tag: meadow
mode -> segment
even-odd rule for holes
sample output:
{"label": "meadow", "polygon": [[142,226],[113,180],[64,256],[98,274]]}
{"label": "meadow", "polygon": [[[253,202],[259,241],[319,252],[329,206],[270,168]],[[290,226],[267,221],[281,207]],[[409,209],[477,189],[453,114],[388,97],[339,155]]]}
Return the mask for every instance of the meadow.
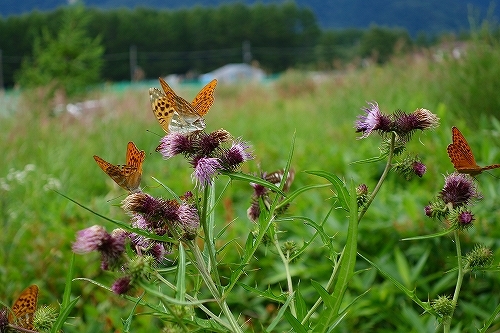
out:
{"label": "meadow", "polygon": [[[416,134],[408,150],[416,152],[428,169],[425,176],[408,181],[392,172],[359,227],[358,251],[378,263],[409,288],[415,288],[423,299],[454,292],[453,272],[443,273],[454,266],[455,254],[451,237],[402,242],[402,238],[434,233],[443,229],[443,225],[425,216],[424,208],[442,188],[444,176],[454,171],[445,149],[451,141],[451,126],[457,126],[467,138],[480,165],[500,163],[500,106],[498,100],[500,64],[494,62],[500,54],[499,47],[474,46],[464,58],[436,61],[431,53],[396,58],[386,65],[313,75],[299,70],[288,70],[278,80],[262,84],[218,85],[215,103],[206,117],[208,131],[222,128],[252,144],[255,159],[243,165],[243,172],[273,171],[284,167],[294,142],[291,166],[297,171],[292,188],[327,182],[302,171],[324,170],[372,189],[384,166],[382,162],[358,165],[351,162],[380,155],[376,136],[360,140],[353,124],[367,102],[376,101],[383,111],[428,109],[440,118],[440,126],[434,130]],[[146,152],[142,186],[151,195],[168,196],[152,176],[180,194],[193,188],[190,166],[179,156],[165,161],[155,150],[163,133],[151,111],[147,85],[137,84],[120,91],[114,85],[103,85],[78,98],[102,100],[101,106],[77,117],[67,113],[53,114],[53,105],[39,101],[36,93],[21,92],[16,104],[9,104],[6,95],[1,97],[3,110],[0,121],[0,149],[4,152],[0,170],[0,213],[2,224],[0,239],[0,299],[10,305],[16,295],[29,284],[37,283],[41,291],[39,304],[57,304],[62,294],[73,242],[77,231],[100,223],[111,230],[114,226],[62,197],[55,190],[105,216],[126,222],[126,216],[118,207],[125,194],[95,163],[92,156],[98,155],[114,163],[123,163],[127,141],[133,141]],[[356,270],[364,270],[353,277],[346,295],[346,304],[367,290],[366,294],[356,302],[338,328],[338,332],[431,332],[438,324],[364,261],[358,258]],[[73,296],[81,296],[64,332],[104,332],[119,331],[133,304],[88,282],[74,281]],[[248,183],[232,181],[217,211],[217,232],[226,227],[223,242],[231,242],[221,255],[229,270],[253,225],[245,215],[251,201],[252,189]],[[467,275],[457,310],[455,331],[473,332],[500,302],[499,272],[478,273]],[[462,234],[462,248],[467,249],[480,242],[493,248],[496,263],[499,258],[496,248],[500,245],[499,170],[493,170],[477,177],[478,186],[484,197],[475,208],[474,228]],[[285,286],[277,255],[262,246],[245,279],[245,284],[278,292]],[[317,240],[291,267],[294,281],[326,281],[332,266],[327,249]],[[277,305],[262,298],[250,298],[246,289],[236,288],[228,302],[235,311],[253,319],[248,331],[261,331],[261,324],[271,321],[277,310]],[[333,190],[327,187],[303,194],[291,204],[288,214],[307,217],[316,221],[323,219],[332,205]],[[76,256],[75,277],[90,278],[109,286],[114,277],[99,270],[99,256],[95,255]],[[335,209],[325,223],[325,229],[341,251],[347,230],[344,212]],[[279,224],[282,238],[300,243],[310,238],[314,231],[300,220]],[[136,331],[157,328],[160,322],[145,314],[135,317],[131,327]],[[179,95],[191,100],[202,86],[173,87]],[[220,175],[215,187],[219,191],[229,180]],[[301,291],[306,299],[312,290],[305,289]]]}

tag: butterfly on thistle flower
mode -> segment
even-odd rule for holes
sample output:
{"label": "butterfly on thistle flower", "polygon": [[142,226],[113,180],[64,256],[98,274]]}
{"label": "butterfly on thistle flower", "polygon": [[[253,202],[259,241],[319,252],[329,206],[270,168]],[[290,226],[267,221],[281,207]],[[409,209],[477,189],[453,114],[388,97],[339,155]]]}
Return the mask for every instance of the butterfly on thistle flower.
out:
{"label": "butterfly on thistle flower", "polygon": [[117,183],[121,187],[131,193],[138,192],[142,175],[142,165],[145,158],[145,152],[139,150],[133,142],[129,142],[127,146],[126,159],[126,165],[114,165],[104,160],[95,154],[94,159],[101,169]]}
{"label": "butterfly on thistle flower", "polygon": [[37,305],[39,289],[37,285],[31,285],[24,290],[19,296],[13,304],[11,311],[8,315],[8,322],[19,327],[31,330],[33,330],[33,320]]}
{"label": "butterfly on thistle flower", "polygon": [[149,88],[149,94],[153,112],[162,128],[166,133],[173,132],[177,132],[183,134],[187,134],[195,131],[202,130],[206,127],[203,117],[208,112],[214,101],[214,93],[217,83],[216,78],[203,87],[191,103],[176,94],[170,86],[161,77],[159,79],[163,92],[156,88]]}
{"label": "butterfly on thistle flower", "polygon": [[457,127],[452,127],[452,143],[448,145],[447,150],[449,156],[451,161],[458,173],[464,173],[473,176],[477,175],[486,170],[500,168],[500,164],[495,164],[482,167],[477,164],[471,149],[468,143],[463,135]]}

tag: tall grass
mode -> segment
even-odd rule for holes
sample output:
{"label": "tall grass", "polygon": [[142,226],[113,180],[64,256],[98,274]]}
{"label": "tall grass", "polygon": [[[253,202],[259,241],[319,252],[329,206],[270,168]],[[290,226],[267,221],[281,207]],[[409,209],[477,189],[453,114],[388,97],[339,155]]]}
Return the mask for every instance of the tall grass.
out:
{"label": "tall grass", "polygon": [[[331,171],[372,187],[383,165],[349,165],[358,158],[378,155],[378,148],[369,140],[356,140],[353,123],[366,101],[377,101],[383,110],[426,108],[441,116],[442,126],[419,140],[428,144],[422,150],[419,142],[408,148],[427,152],[421,157],[428,167],[428,174],[408,184],[392,174],[387,181],[387,189],[379,195],[365,219],[373,222],[360,225],[359,251],[372,253],[388,269],[410,286],[416,286],[421,294],[447,293],[453,282],[431,274],[448,263],[446,258],[429,255],[425,267],[425,280],[411,279],[411,270],[421,256],[446,250],[442,240],[429,240],[423,243],[399,242],[402,237],[439,230],[439,226],[423,215],[423,208],[442,184],[442,174],[453,171],[445,151],[450,139],[450,126],[455,125],[460,128],[475,151],[479,162],[500,162],[500,123],[475,115],[474,119],[486,119],[495,129],[467,130],[471,115],[458,112],[462,108],[474,108],[475,101],[457,103],[463,74],[473,75],[466,66],[481,66],[482,60],[466,57],[460,61],[434,63],[431,56],[398,58],[386,66],[315,76],[295,71],[286,72],[278,81],[262,85],[218,86],[216,93],[216,102],[206,117],[209,130],[223,128],[253,144],[257,159],[246,166],[248,172],[283,168],[295,137],[293,166],[297,172],[295,183],[299,186],[311,182],[312,177],[300,172],[309,168]],[[76,231],[102,221],[59,196],[52,188],[107,216],[124,220],[123,213],[112,205],[120,202],[123,193],[95,164],[91,155],[96,154],[114,163],[124,163],[126,142],[134,141],[139,148],[146,150],[142,185],[153,195],[162,193],[150,176],[158,178],[179,194],[190,188],[190,172],[181,159],[173,158],[166,163],[154,150],[162,133],[150,109],[147,88],[141,86],[118,93],[105,86],[81,98],[101,99],[101,107],[76,117],[69,114],[51,115],[52,106],[38,104],[24,94],[16,112],[1,119],[0,146],[4,154],[0,169],[0,214],[2,221],[0,268],[0,299],[8,301],[28,284],[37,283],[42,290],[40,303],[54,303],[62,293],[66,266]],[[343,322],[342,331],[411,331],[429,330],[433,324],[419,319],[418,310],[372,270],[353,278],[351,299],[373,285],[373,290],[355,306],[356,313]],[[110,331],[121,326],[120,318],[126,318],[130,304],[83,283],[75,283],[75,293],[82,294],[72,326],[67,326],[67,332]],[[218,213],[228,227],[228,239],[244,242],[241,238],[253,225],[246,217],[246,210],[250,202],[251,188],[235,182],[229,189],[230,196]],[[486,199],[481,204],[489,220],[479,220],[476,228],[464,242],[463,247],[472,247],[477,236],[488,243],[498,245],[497,181],[483,174],[479,180]],[[498,301],[498,278],[488,275],[478,284],[472,275],[459,310],[465,327],[475,326],[474,313],[466,307],[469,301],[479,297],[486,308]],[[331,265],[322,249],[315,249],[294,266],[296,278],[321,281]],[[291,207],[294,214],[318,219],[325,214],[326,201],[333,193],[325,190],[313,193]],[[250,316],[269,319],[275,305],[263,302],[247,305],[245,291],[228,300]],[[112,278],[97,270],[97,257],[77,257],[76,275],[88,277],[109,284]],[[275,287],[281,276],[266,275],[250,270],[247,284]],[[342,217],[334,211],[325,230],[342,239],[347,229]],[[282,226],[289,238],[299,241],[313,232],[298,223]],[[263,251],[259,253],[259,268],[266,267],[268,273],[277,260]],[[147,317],[139,317],[134,323],[137,330],[154,327]],[[485,87],[484,80],[471,78],[467,82],[478,91]],[[188,100],[195,95],[196,89],[175,89]],[[229,262],[234,253],[226,252],[224,261]],[[406,187],[405,196],[395,188]],[[488,66],[500,66],[489,61]],[[477,98],[489,98],[480,94]]]}

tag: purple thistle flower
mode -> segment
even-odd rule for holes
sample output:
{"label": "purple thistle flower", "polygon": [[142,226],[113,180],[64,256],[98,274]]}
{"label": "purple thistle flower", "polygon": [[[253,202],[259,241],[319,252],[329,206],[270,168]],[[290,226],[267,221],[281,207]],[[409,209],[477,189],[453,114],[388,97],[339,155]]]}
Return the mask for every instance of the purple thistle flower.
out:
{"label": "purple thistle flower", "polygon": [[134,193],[127,196],[122,202],[122,207],[126,213],[142,213],[150,215],[157,211],[161,204],[157,199],[145,193]]}
{"label": "purple thistle flower", "polygon": [[471,211],[462,211],[458,216],[458,222],[461,228],[468,228],[473,225],[471,223],[476,219]]}
{"label": "purple thistle flower", "polygon": [[224,139],[222,137],[218,131],[216,131],[209,134],[202,132],[198,132],[197,145],[197,153],[198,155],[207,157],[211,155],[215,151],[219,148]]}
{"label": "purple thistle flower", "polygon": [[414,161],[412,164],[412,168],[414,173],[419,177],[421,177],[425,174],[426,170],[426,165],[419,161]]}
{"label": "purple thistle flower", "polygon": [[157,152],[160,152],[164,159],[170,158],[178,154],[187,154],[193,150],[193,144],[189,136],[176,132],[170,132],[161,139],[159,145],[156,149]]}
{"label": "purple thistle flower", "polygon": [[186,204],[181,204],[179,208],[178,219],[179,222],[182,227],[186,229],[193,229],[195,230],[199,228],[200,224],[199,215],[197,210],[194,206]]}
{"label": "purple thistle flower", "polygon": [[164,259],[167,254],[167,251],[162,243],[158,242],[154,242],[154,243],[151,247],[148,252],[150,254],[154,257],[156,261],[160,261]]}
{"label": "purple thistle flower", "polygon": [[392,121],[389,116],[384,114],[381,112],[377,103],[373,102],[374,103],[368,103],[368,107],[361,108],[367,113],[364,115],[358,116],[358,120],[355,122],[355,126],[356,132],[362,132],[363,134],[359,139],[368,137],[373,131],[378,130],[385,132],[390,132],[392,127]]}
{"label": "purple thistle flower", "polygon": [[77,234],[77,238],[72,247],[73,252],[80,254],[88,253],[94,251],[99,250],[103,245],[111,236],[106,232],[105,228],[99,225],[94,225],[94,226],[81,230]]}
{"label": "purple thistle flower", "polygon": [[481,194],[477,191],[477,187],[472,177],[466,174],[461,174],[456,172],[449,175],[445,178],[445,184],[442,190],[440,191],[439,196],[444,202],[446,204],[451,203],[455,207],[464,206],[470,203],[472,200],[481,198]]}
{"label": "purple thistle flower", "polygon": [[426,206],[424,207],[426,208],[424,208],[426,216],[431,217],[433,216],[433,210],[431,205],[430,204]]}
{"label": "purple thistle flower", "polygon": [[191,177],[194,181],[195,179],[197,183],[202,189],[208,185],[212,184],[214,178],[218,172],[222,167],[220,162],[218,158],[202,157],[193,161],[194,169],[195,169]]}
{"label": "purple thistle flower", "polygon": [[394,128],[397,133],[403,136],[407,135],[411,135],[412,132],[416,130],[422,130],[436,128],[439,124],[439,118],[428,110],[426,109],[419,108],[412,113],[408,114],[403,111],[399,110],[395,112]]}
{"label": "purple thistle flower", "polygon": [[240,164],[246,161],[255,158],[250,150],[249,152],[250,145],[247,143],[240,140],[236,140],[238,141],[233,142],[232,146],[226,151],[224,153],[221,157],[222,164],[224,165],[225,169],[231,170],[235,170]]}
{"label": "purple thistle flower", "polygon": [[146,224],[153,228],[160,226],[164,226],[166,223],[174,221],[178,219],[178,213],[179,203],[174,200],[165,200],[160,198],[156,198],[144,193],[134,193],[122,201],[122,208],[131,215],[134,216],[138,214],[142,214]]}
{"label": "purple thistle flower", "polygon": [[138,234],[132,233],[131,236],[131,242],[133,250],[140,256],[149,255],[154,256],[155,260],[160,261],[164,258],[167,253],[164,244],[167,244],[150,239]]}
{"label": "purple thistle flower", "polygon": [[438,127],[439,125],[439,118],[434,114],[428,110],[423,108],[417,108],[413,113],[413,115],[417,120],[415,124],[415,129],[425,130],[426,129],[433,129]]}
{"label": "purple thistle flower", "polygon": [[126,276],[124,277],[118,278],[113,284],[111,288],[113,292],[119,295],[123,294],[130,290],[132,286],[131,283],[131,278]]}
{"label": "purple thistle flower", "polygon": [[118,233],[116,237],[113,237],[113,235],[110,235],[106,242],[101,246],[99,250],[101,253],[101,268],[104,270],[112,269],[118,267],[121,261],[122,255],[125,249],[125,239],[121,233]]}
{"label": "purple thistle flower", "polygon": [[358,185],[356,188],[356,193],[358,196],[361,195],[367,195],[368,193],[368,189],[367,185],[363,183],[363,184]]}
{"label": "purple thistle flower", "polygon": [[131,223],[132,227],[133,227],[145,230],[150,230],[151,227],[148,221],[147,220],[143,215],[139,214],[133,214],[131,218]]}

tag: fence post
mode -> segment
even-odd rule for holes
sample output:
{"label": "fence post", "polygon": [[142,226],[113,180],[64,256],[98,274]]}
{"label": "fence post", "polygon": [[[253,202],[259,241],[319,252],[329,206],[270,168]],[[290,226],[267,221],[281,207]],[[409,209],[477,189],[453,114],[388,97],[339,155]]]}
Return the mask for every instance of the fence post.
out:
{"label": "fence post", "polygon": [[129,49],[129,53],[130,69],[130,80],[131,82],[134,81],[135,73],[137,66],[137,49],[136,45],[131,45]]}
{"label": "fence post", "polygon": [[3,72],[3,64],[2,49],[0,49],[0,91],[3,91],[4,89]]}
{"label": "fence post", "polygon": [[242,49],[243,62],[248,64],[251,62],[252,58],[251,49],[251,45],[250,41],[246,40],[243,42]]}

